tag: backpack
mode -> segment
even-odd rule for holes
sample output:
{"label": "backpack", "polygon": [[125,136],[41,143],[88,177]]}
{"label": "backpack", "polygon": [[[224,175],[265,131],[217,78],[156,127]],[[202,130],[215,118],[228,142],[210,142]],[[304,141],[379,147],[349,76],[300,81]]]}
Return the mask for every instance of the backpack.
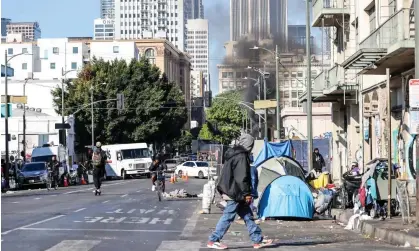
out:
{"label": "backpack", "polygon": [[94,151],[92,155],[92,164],[93,166],[98,167],[102,164],[102,156],[101,151]]}

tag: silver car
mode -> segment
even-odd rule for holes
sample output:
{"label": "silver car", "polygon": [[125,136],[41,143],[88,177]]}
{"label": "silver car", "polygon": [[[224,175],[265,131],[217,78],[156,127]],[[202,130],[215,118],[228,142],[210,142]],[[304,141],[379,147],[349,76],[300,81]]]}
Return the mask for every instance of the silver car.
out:
{"label": "silver car", "polygon": [[166,159],[164,162],[167,167],[167,171],[170,172],[174,172],[177,166],[182,163],[182,160],[180,159]]}

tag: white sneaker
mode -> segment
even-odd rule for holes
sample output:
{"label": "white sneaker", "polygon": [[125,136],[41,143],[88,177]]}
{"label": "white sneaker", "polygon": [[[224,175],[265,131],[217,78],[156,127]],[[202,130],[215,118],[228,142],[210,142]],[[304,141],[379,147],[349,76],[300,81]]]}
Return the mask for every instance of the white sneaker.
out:
{"label": "white sneaker", "polygon": [[155,185],[152,186],[152,191],[155,191]]}

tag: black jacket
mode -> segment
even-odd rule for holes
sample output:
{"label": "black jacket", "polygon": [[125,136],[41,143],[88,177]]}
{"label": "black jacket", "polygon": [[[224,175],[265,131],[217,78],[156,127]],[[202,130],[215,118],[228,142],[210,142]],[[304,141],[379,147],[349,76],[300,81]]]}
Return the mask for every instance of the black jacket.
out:
{"label": "black jacket", "polygon": [[320,170],[320,172],[325,165],[325,162],[323,157],[319,152],[318,154],[314,153],[313,154],[313,168],[316,170]]}
{"label": "black jacket", "polygon": [[236,147],[228,149],[225,154],[225,162],[217,185],[217,189],[220,194],[225,194],[233,200],[237,202],[245,201],[245,196],[251,195],[251,180],[250,163],[249,154],[244,148],[240,146],[236,146]]}
{"label": "black jacket", "polygon": [[165,163],[161,162],[160,163],[156,165],[153,163],[152,162],[149,168],[149,171],[161,171],[166,170],[167,172],[167,165],[166,167]]}

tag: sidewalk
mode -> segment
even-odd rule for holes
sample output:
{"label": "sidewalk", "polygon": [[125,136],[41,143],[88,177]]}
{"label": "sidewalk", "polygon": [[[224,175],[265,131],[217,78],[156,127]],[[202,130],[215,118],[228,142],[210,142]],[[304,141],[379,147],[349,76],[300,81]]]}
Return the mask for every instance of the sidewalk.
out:
{"label": "sidewalk", "polygon": [[[394,217],[391,219],[382,220],[360,221],[356,220],[354,225],[357,226],[355,230],[370,238],[377,239],[384,241],[393,245],[404,246],[406,242],[410,244],[411,247],[419,247],[419,229],[412,224],[404,225],[401,217]],[[331,211],[333,215],[336,215],[336,219],[340,222],[346,225],[353,214],[353,210],[335,210],[335,209]]]}
{"label": "sidewalk", "polygon": [[[373,240],[364,238],[358,234],[346,230],[331,220],[313,221],[278,221],[274,220],[260,223],[264,236],[275,240],[276,246],[266,250],[287,250],[291,249],[296,250],[358,250],[357,247],[363,250],[376,250],[377,242]],[[200,251],[209,250],[205,248],[208,237],[214,229],[222,213],[216,206],[211,206],[212,214],[202,214],[198,216],[197,223],[193,231],[193,236],[181,238],[183,239],[196,242],[200,241],[202,243]],[[239,250],[252,250],[252,244],[249,239],[248,233],[245,225],[234,222],[231,226],[223,241],[230,249]],[[386,250],[394,250],[394,247],[385,244],[381,244]]]}

